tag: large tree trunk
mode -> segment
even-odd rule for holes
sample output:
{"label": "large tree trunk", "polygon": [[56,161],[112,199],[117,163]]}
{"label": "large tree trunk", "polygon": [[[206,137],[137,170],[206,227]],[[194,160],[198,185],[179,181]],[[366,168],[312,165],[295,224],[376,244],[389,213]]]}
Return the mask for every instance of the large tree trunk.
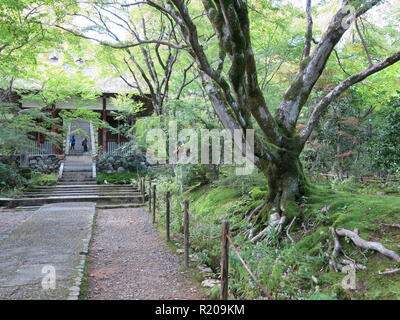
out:
{"label": "large tree trunk", "polygon": [[303,196],[307,194],[310,184],[304,172],[302,164],[299,158],[300,152],[285,151],[279,154],[279,160],[272,162],[265,162],[264,166],[260,168],[268,180],[269,191],[267,199],[267,205],[261,210],[257,220],[260,225],[267,223],[271,214],[278,213],[282,216],[285,216],[289,219],[300,214],[300,205]]}
{"label": "large tree trunk", "polygon": [[291,203],[298,203],[306,193],[308,184],[300,161],[297,156],[296,158],[283,159],[280,164],[271,164],[265,169],[264,173],[268,180],[269,189],[268,202],[280,212],[287,212]]}

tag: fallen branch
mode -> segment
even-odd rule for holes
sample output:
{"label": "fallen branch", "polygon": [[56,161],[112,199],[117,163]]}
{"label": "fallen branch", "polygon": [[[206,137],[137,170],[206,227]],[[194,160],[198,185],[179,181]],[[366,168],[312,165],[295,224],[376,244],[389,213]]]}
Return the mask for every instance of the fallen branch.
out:
{"label": "fallen branch", "polygon": [[358,236],[358,234],[352,231],[345,229],[336,229],[336,234],[340,236],[344,236],[350,238],[356,246],[366,249],[369,249],[377,251],[386,256],[392,259],[397,262],[400,262],[400,256],[395,252],[384,247],[381,243],[377,242],[373,242],[367,241]]}
{"label": "fallen branch", "polygon": [[385,271],[379,272],[377,273],[380,275],[384,275],[393,274],[399,272],[400,272],[400,268],[396,268],[398,269],[393,269]]}

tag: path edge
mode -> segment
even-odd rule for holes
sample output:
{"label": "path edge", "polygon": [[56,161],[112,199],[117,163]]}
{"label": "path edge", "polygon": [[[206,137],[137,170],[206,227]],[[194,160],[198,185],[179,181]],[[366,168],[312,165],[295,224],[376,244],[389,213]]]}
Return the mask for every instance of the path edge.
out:
{"label": "path edge", "polygon": [[88,267],[88,259],[90,244],[93,238],[95,230],[95,225],[97,214],[97,208],[94,202],[94,208],[91,219],[91,223],[89,227],[88,226],[88,231],[86,235],[82,240],[83,244],[82,248],[79,254],[79,261],[78,265],[74,268],[76,272],[76,276],[72,280],[74,284],[69,289],[69,294],[66,300],[78,300],[82,299],[82,295],[84,292],[84,288],[86,285],[85,280]]}

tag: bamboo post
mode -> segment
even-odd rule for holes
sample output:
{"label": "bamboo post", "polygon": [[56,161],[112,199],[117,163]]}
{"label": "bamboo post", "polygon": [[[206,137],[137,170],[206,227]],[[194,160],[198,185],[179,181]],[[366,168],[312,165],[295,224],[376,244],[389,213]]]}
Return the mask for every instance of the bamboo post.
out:
{"label": "bamboo post", "polygon": [[171,197],[170,192],[171,191],[167,191],[166,196],[166,241],[170,242],[170,195]]}
{"label": "bamboo post", "polygon": [[157,222],[156,221],[156,184],[154,184],[153,187],[153,199],[152,203],[153,215],[153,223]]}
{"label": "bamboo post", "polygon": [[185,267],[188,268],[189,266],[189,200],[185,200],[184,203],[184,259]]}
{"label": "bamboo post", "polygon": [[229,246],[228,237],[227,237],[229,233],[229,222],[225,220],[222,224],[222,228],[221,249],[221,280],[220,299],[223,300],[227,300],[228,298],[228,270],[229,264],[228,266],[229,256]]}

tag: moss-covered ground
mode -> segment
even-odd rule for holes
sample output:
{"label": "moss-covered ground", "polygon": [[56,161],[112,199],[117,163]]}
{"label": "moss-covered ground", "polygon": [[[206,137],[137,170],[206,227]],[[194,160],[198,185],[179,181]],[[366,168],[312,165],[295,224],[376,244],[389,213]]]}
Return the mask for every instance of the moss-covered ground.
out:
{"label": "moss-covered ground", "polygon": [[[297,218],[290,231],[293,243],[286,237],[285,232],[267,242],[260,242],[255,245],[245,238],[245,232],[250,226],[245,214],[263,202],[267,192],[266,187],[258,183],[246,191],[233,184],[216,183],[194,187],[182,194],[177,193],[173,195],[172,213],[172,235],[175,242],[179,244],[182,240],[182,204],[184,199],[190,200],[190,216],[191,250],[201,263],[211,267],[217,278],[219,270],[221,221],[226,220],[230,221],[232,238],[242,255],[261,282],[276,299],[400,299],[400,273],[389,275],[378,275],[379,271],[400,267],[397,263],[378,253],[358,248],[348,239],[340,238],[345,254],[368,268],[356,271],[356,289],[343,289],[341,283],[346,274],[333,272],[328,265],[328,254],[332,251],[333,243],[329,227],[357,229],[361,237],[367,240],[380,242],[389,249],[400,252],[400,229],[389,225],[398,224],[400,220],[400,189],[395,185],[364,185],[350,181],[339,183],[327,182],[323,184],[314,181],[314,187],[304,202],[302,216]],[[261,294],[239,260],[231,250],[230,261],[230,278],[229,285],[230,297],[234,299],[250,299],[259,298]],[[159,227],[163,228],[164,205],[161,186],[159,196]],[[215,296],[215,292],[210,292],[211,296]]]}

